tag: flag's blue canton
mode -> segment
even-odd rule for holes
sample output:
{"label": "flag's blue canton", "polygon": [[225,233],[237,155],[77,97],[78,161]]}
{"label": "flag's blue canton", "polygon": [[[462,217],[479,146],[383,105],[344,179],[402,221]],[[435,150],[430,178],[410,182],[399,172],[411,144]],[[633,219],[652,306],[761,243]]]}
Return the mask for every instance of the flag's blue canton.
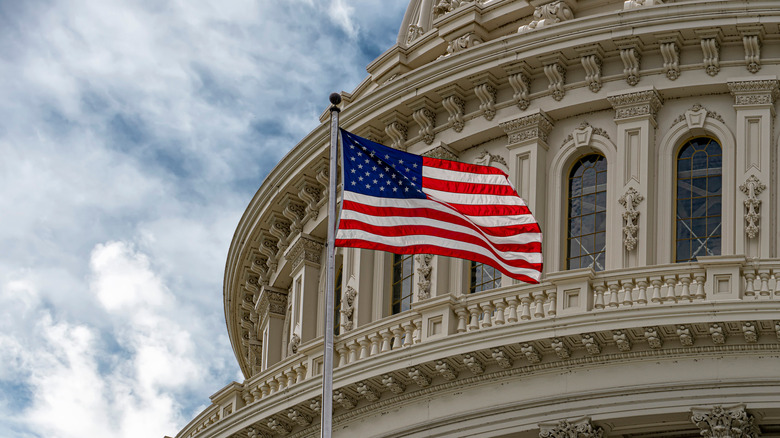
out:
{"label": "flag's blue canton", "polygon": [[394,198],[427,198],[422,191],[422,157],[387,147],[350,134],[342,129],[344,173],[344,190],[377,197]]}

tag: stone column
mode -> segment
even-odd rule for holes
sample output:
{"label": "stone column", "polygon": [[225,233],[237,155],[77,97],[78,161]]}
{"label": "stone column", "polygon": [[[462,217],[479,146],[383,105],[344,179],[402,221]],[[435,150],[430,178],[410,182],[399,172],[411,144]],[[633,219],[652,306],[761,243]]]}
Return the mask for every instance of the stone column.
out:
{"label": "stone column", "polygon": [[772,166],[776,159],[772,136],[775,113],[775,102],[778,95],[778,81],[776,76],[733,79],[728,81],[728,86],[735,98],[734,108],[736,112],[736,178],[734,182],[736,189],[735,253],[753,257],[775,257],[777,253],[773,249],[777,240],[775,212],[777,207],[777,189],[772,170]]}
{"label": "stone column", "polygon": [[299,314],[292,318],[291,321],[299,321],[301,326],[300,342],[303,343],[315,338],[320,318],[318,314],[318,296],[321,261],[324,245],[320,240],[307,234],[302,233],[291,243],[285,256],[290,263],[291,270],[290,275],[293,280],[293,285],[300,281],[301,285],[299,302]]}
{"label": "stone column", "polygon": [[[542,109],[528,115],[499,124],[508,136],[507,148],[509,152],[508,159],[509,176],[510,180],[530,209],[543,231],[547,230],[546,212],[547,184],[547,153],[549,149],[547,142],[548,136],[553,127],[553,121]],[[505,277],[504,281],[511,280]],[[551,249],[547,245],[545,249]]]}
{"label": "stone column", "polygon": [[[615,110],[615,122],[617,126],[617,163],[609,163],[610,172],[618,172],[615,178],[610,179],[615,182],[614,186],[608,188],[610,200],[618,199],[619,214],[622,219],[621,230],[622,238],[619,247],[611,247],[606,250],[623,257],[610,257],[615,263],[607,269],[643,266],[655,263],[654,243],[655,223],[654,208],[657,202],[655,194],[655,180],[656,144],[655,140],[656,114],[663,102],[659,94],[653,86],[610,94],[607,98]],[[608,212],[617,217],[616,212]]]}
{"label": "stone column", "polygon": [[701,431],[701,435],[716,438],[753,438],[759,436],[760,432],[754,423],[754,417],[746,412],[744,404],[726,407],[722,406],[716,406],[712,408],[691,408],[691,420]]}

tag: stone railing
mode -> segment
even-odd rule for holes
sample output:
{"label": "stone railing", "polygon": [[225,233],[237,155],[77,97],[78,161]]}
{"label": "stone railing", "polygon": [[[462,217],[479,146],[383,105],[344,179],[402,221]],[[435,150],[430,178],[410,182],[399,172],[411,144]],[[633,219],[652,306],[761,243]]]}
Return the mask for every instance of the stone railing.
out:
{"label": "stone railing", "polygon": [[[548,320],[551,327],[560,326],[568,317],[580,318],[601,313],[626,314],[641,319],[645,309],[652,315],[664,314],[663,307],[676,316],[687,314],[683,307],[718,303],[743,305],[750,302],[780,300],[780,260],[749,260],[736,256],[703,257],[696,263],[660,265],[648,267],[597,272],[587,269],[549,274],[540,285],[515,285],[470,295],[445,295],[414,303],[412,310],[388,317],[339,335],[335,341],[335,376],[334,388],[339,389],[339,376],[350,376],[347,380],[354,380],[352,365],[363,363],[373,366],[370,359],[384,357],[383,363],[411,357],[419,346],[433,346],[452,337],[453,345],[468,343],[470,332],[482,332],[503,327],[504,336],[511,325],[534,324],[535,329],[544,331]],[[177,437],[192,437],[233,414],[263,401],[258,409],[267,409],[265,402],[276,405],[276,393],[297,394],[296,386],[303,383],[301,396],[305,396],[315,413],[320,400],[316,380],[320,379],[323,353],[322,338],[317,338],[299,347],[298,353],[283,360],[241,384],[233,383],[211,397],[213,404],[192,421]],[[298,414],[289,414],[291,423],[299,422]],[[585,318],[594,323],[604,324],[602,320]],[[776,323],[777,334],[780,338],[780,322]]]}

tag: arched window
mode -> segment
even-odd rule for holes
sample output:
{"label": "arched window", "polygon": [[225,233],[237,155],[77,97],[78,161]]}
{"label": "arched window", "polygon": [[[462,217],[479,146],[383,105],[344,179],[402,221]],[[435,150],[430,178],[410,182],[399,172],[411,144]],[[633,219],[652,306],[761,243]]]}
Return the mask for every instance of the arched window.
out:
{"label": "arched window", "polygon": [[396,314],[411,309],[412,297],[413,263],[413,255],[401,255],[395,254],[393,258],[393,264],[391,310],[392,314]]}
{"label": "arched window", "polygon": [[675,262],[695,261],[698,256],[721,255],[722,219],[722,148],[716,140],[708,137],[699,137],[687,141],[681,148],[677,157],[677,167],[676,180],[677,184],[676,205],[676,241]]}
{"label": "arched window", "polygon": [[470,293],[480,292],[500,287],[501,283],[502,273],[495,268],[484,264],[471,261],[470,266]]}
{"label": "arched window", "polygon": [[597,271],[604,270],[605,263],[606,229],[607,162],[604,156],[597,154],[590,154],[579,159],[574,165],[569,175],[568,186],[567,257],[567,269],[574,269],[590,267]]}

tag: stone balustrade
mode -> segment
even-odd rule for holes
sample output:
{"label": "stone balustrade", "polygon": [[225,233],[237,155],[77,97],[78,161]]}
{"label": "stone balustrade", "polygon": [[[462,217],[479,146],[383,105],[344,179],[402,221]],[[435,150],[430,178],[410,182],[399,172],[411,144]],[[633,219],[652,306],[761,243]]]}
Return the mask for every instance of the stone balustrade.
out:
{"label": "stone balustrade", "polygon": [[[388,317],[337,336],[334,344],[337,355],[335,361],[334,388],[338,389],[345,384],[338,377],[350,374],[351,366],[382,356],[382,365],[406,357],[419,346],[434,346],[437,342],[458,345],[468,344],[470,335],[492,330],[511,337],[513,325],[533,324],[539,339],[550,337],[551,347],[560,358],[568,357],[569,351],[558,338],[543,332],[552,331],[568,319],[606,312],[629,312],[635,318],[641,318],[644,312],[667,316],[668,322],[678,325],[680,342],[685,345],[689,313],[684,306],[699,311],[701,305],[748,305],[752,302],[780,300],[780,260],[746,260],[743,256],[702,257],[698,263],[661,265],[596,273],[589,269],[554,273],[537,285],[514,285],[470,295],[443,295],[415,303],[412,310]],[[323,351],[321,337],[300,346],[297,354],[288,357],[241,384],[233,383],[212,397],[213,404],[192,421],[178,437],[193,437],[240,410],[274,401],[274,394],[296,392],[296,386],[304,383],[313,407],[317,405]],[[620,350],[629,343],[620,326],[610,327],[610,319],[594,320],[614,333],[615,346]],[[540,353],[530,343],[523,343],[519,351],[532,363],[540,359]],[[722,326],[715,323],[708,326],[713,341],[721,338]],[[591,334],[582,334],[582,345],[589,350],[601,348],[590,342]],[[366,394],[374,394],[378,391],[362,380],[356,383]],[[654,349],[654,328],[645,339]],[[780,338],[780,322],[776,326]]]}

